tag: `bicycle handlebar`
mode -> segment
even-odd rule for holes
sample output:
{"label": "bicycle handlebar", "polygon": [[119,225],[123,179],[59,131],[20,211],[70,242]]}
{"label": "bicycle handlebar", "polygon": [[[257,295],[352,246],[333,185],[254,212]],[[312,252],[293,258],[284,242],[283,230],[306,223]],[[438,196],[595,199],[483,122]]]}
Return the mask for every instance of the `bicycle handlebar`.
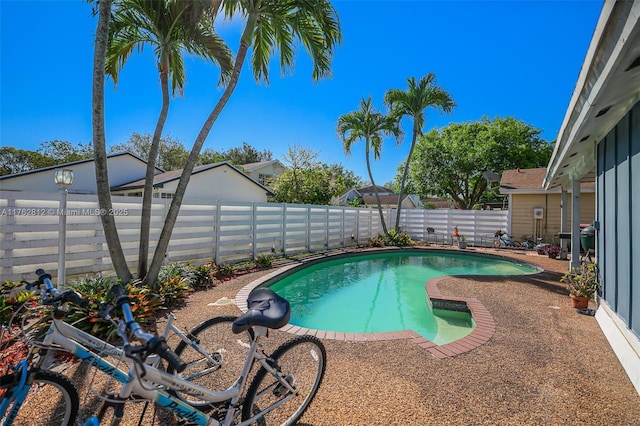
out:
{"label": "bicycle handlebar", "polygon": [[[150,353],[156,354],[167,361],[175,371],[181,372],[188,366],[169,347],[166,343],[165,339],[146,332],[142,328],[135,320],[130,305],[130,299],[125,290],[120,284],[116,284],[110,289],[114,295],[116,307],[122,311],[125,323],[134,335],[136,339],[143,343],[143,348]],[[70,290],[60,293],[53,285],[51,281],[51,275],[47,273],[42,269],[38,269],[36,273],[38,276],[38,281],[31,283],[27,283],[27,288],[38,287],[43,283],[46,287],[46,292],[53,297],[44,300],[44,304],[52,304],[59,301],[73,303],[83,307],[88,305],[89,300],[83,298],[74,291]]]}
{"label": "bicycle handlebar", "polygon": [[41,284],[45,284],[45,293],[51,295],[51,297],[43,297],[43,304],[51,305],[59,301],[63,303],[70,302],[82,307],[86,307],[89,303],[89,300],[83,298],[76,292],[72,290],[61,292],[54,287],[51,281],[51,275],[47,273],[42,269],[37,269],[36,273],[38,276],[38,280],[32,283],[27,283],[26,288],[29,290],[35,287],[39,289]]}

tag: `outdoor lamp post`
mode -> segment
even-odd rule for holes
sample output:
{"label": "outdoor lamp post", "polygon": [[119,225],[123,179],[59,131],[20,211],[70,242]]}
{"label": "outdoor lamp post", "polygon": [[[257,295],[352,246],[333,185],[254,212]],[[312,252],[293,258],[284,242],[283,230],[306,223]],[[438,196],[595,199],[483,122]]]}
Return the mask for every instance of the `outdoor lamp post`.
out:
{"label": "outdoor lamp post", "polygon": [[66,220],[67,198],[67,188],[73,183],[73,171],[68,169],[63,169],[61,170],[56,170],[54,174],[54,182],[59,186],[61,194],[60,208],[58,212],[59,216],[58,270],[57,279],[57,287],[63,289],[65,285],[66,263]]}

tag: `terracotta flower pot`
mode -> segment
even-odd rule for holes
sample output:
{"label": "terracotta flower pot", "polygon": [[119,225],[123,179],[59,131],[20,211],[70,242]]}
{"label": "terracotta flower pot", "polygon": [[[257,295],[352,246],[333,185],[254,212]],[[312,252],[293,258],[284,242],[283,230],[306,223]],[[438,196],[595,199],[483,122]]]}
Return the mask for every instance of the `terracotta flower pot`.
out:
{"label": "terracotta flower pot", "polygon": [[580,296],[576,296],[571,294],[570,296],[572,307],[578,309],[583,309],[588,307],[589,299],[589,298],[584,297]]}

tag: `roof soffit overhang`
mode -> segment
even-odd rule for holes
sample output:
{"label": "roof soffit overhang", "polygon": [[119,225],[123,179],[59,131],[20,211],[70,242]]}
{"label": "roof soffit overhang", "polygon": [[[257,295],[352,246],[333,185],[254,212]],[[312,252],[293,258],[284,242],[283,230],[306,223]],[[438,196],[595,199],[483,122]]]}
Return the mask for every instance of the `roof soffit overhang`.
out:
{"label": "roof soffit overhang", "polygon": [[606,136],[640,98],[640,66],[630,67],[640,56],[640,0],[632,1],[609,1],[605,2],[571,100],[556,142],[543,184],[546,189],[559,186],[569,188],[574,180],[591,181],[595,180],[595,154],[596,144]]}

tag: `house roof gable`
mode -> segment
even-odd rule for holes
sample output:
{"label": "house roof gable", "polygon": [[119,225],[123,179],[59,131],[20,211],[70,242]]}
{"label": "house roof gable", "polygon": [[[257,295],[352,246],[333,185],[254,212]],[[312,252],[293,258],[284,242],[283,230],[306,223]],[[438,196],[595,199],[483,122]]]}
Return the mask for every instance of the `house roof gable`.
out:
{"label": "house roof gable", "polygon": [[[231,169],[244,179],[246,179],[253,184],[258,186],[272,196],[272,192],[268,188],[252,179],[232,165],[227,162],[219,162],[210,164],[198,166],[193,169],[192,174],[193,175],[217,168],[226,166]],[[179,170],[168,171],[154,176],[154,181],[153,186],[158,187],[166,183],[179,179],[182,175],[184,169],[177,169]],[[145,183],[145,179],[140,179],[128,183],[111,188],[112,191],[130,190],[143,188]]]}
{"label": "house roof gable", "polygon": [[260,162],[249,163],[241,165],[244,170],[248,172],[252,172],[271,165],[277,165],[281,167],[282,169],[286,169],[286,168],[280,161],[276,159],[277,160],[272,160],[268,161]]}
{"label": "house roof gable", "polygon": [[[500,183],[500,192],[503,194],[536,193],[560,192],[560,187],[553,190],[545,190],[543,184],[547,170],[546,168],[534,168],[532,169],[521,169],[507,170],[503,171]],[[593,183],[583,183],[580,189],[584,192],[593,191]]]}
{"label": "house roof gable", "polygon": [[[58,169],[71,167],[79,164],[83,164],[92,162],[95,160],[92,158],[88,159],[81,160],[49,166],[18,173],[0,176],[0,180],[29,175]],[[141,162],[147,165],[147,162],[141,158],[127,151],[123,152],[107,155],[107,159],[128,155]],[[156,166],[156,170],[162,173],[164,170]]]}

